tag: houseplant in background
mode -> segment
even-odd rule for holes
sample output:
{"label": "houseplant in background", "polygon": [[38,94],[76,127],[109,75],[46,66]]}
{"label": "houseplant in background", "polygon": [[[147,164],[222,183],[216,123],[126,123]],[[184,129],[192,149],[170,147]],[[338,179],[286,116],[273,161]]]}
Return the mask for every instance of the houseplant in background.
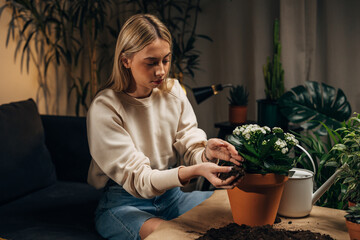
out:
{"label": "houseplant in background", "polygon": [[288,124],[287,120],[282,114],[279,109],[277,100],[281,97],[284,92],[284,71],[282,67],[281,58],[281,48],[279,32],[279,20],[275,19],[274,25],[273,40],[273,53],[272,58],[268,57],[267,62],[263,67],[263,71],[265,83],[265,92],[266,98],[264,99],[257,100],[258,104],[258,124],[262,126],[266,126],[273,127],[277,126],[286,129]]}
{"label": "houseplant in background", "polygon": [[348,213],[345,216],[346,221],[346,225],[348,229],[349,235],[351,240],[356,240],[360,239],[360,203],[359,203],[354,206],[349,207],[349,209],[345,211]]}
{"label": "houseplant in background", "polygon": [[349,201],[349,205],[354,205],[360,202],[360,114],[356,114],[356,116],[351,117],[347,122],[342,124],[344,126],[335,130],[337,134],[341,137],[341,141],[333,146],[331,150],[335,155],[328,163],[327,161],[327,166],[332,166],[338,168],[342,166],[343,170],[337,179],[343,183],[341,184],[345,185],[345,189],[343,189],[343,200]]}
{"label": "houseplant in background", "polygon": [[[270,128],[266,126],[262,127],[256,124],[249,124],[236,127],[232,135],[228,137],[228,141],[233,144],[239,153],[246,160],[243,164],[245,175],[237,188],[228,190],[228,194],[234,221],[240,225],[245,224],[251,226],[256,226],[269,224],[273,224],[276,216],[285,182],[287,181],[289,171],[297,162],[291,155],[293,148],[298,142],[292,134],[286,133],[279,127]],[[239,175],[235,172],[234,175]]]}
{"label": "houseplant in background", "polygon": [[341,127],[341,122],[348,120],[351,115],[351,107],[344,93],[341,89],[337,89],[324,83],[319,83],[315,81],[308,81],[303,85],[299,85],[286,92],[280,97],[279,101],[280,110],[283,114],[291,123],[299,125],[304,129],[316,132],[320,135],[327,135],[328,132],[322,123],[326,124],[328,128],[335,129]]}
{"label": "houseplant in background", "polygon": [[240,85],[236,85],[231,87],[229,92],[230,96],[228,97],[229,105],[229,122],[233,124],[242,124],[246,122],[247,120],[247,108],[249,92],[248,91],[244,86]]}
{"label": "houseplant in background", "polygon": [[[340,141],[340,138],[335,134],[335,130],[331,129],[324,125],[329,131],[329,134],[325,136],[320,136],[317,132],[307,131],[300,133],[293,132],[299,141],[301,146],[303,146],[311,156],[314,161],[316,172],[313,179],[314,184],[313,184],[315,191],[326,182],[335,172],[337,168],[325,165],[334,156],[334,152],[329,151],[335,144],[335,143]],[[343,209],[346,204],[342,199],[342,190],[344,187],[340,181],[336,181],[319,199],[316,203],[316,205],[324,207],[339,209]],[[302,166],[304,169],[313,170],[313,168],[309,161],[305,152],[302,152],[300,156],[299,155],[298,165]]]}
{"label": "houseplant in background", "polygon": [[[99,75],[101,68],[105,64],[99,64],[98,60],[104,52],[100,52],[99,39],[109,25],[109,20],[106,13],[111,9],[114,0],[71,1],[67,0],[39,1],[16,1],[6,0],[4,4],[0,8],[0,16],[3,11],[9,11],[10,17],[6,46],[10,39],[16,42],[15,57],[21,53],[21,69],[25,63],[29,72],[30,62],[34,63],[37,73],[39,88],[37,94],[37,103],[42,95],[44,100],[46,113],[49,114],[49,110],[50,86],[66,86],[68,95],[68,101],[74,97],[75,101],[75,111],[76,115],[85,114],[88,108],[89,102],[94,96],[100,83]],[[50,66],[54,67],[55,76],[51,76],[51,81],[48,76],[48,70]],[[54,89],[57,94],[61,89]],[[60,73],[64,73],[65,77],[63,78]],[[53,99],[59,96],[52,96]],[[60,83],[63,81],[67,83]]]}

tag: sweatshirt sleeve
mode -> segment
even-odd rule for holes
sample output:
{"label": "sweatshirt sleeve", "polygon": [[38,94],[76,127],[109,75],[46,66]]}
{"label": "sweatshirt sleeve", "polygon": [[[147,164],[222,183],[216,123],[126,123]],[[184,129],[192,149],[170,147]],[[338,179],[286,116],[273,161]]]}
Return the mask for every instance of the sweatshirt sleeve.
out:
{"label": "sweatshirt sleeve", "polygon": [[130,136],[124,128],[122,119],[118,112],[118,106],[114,105],[113,101],[101,95],[95,99],[88,113],[87,120],[88,136],[90,152],[93,159],[102,171],[110,178],[122,186],[127,191],[134,196],[140,198],[151,198],[162,194],[168,189],[179,186],[182,186],[178,177],[178,168],[166,170],[155,170],[151,168],[149,159],[141,152],[137,150]]}
{"label": "sweatshirt sleeve", "polygon": [[181,156],[183,156],[185,165],[194,165],[202,162],[201,156],[205,146],[207,139],[207,137],[205,133],[202,129],[198,128],[198,125],[196,117],[192,107],[188,99],[185,94],[181,88],[180,84],[176,81],[174,86],[176,94],[180,98],[181,102],[181,107],[182,109],[180,118],[178,124],[178,129],[176,135],[174,146]]}

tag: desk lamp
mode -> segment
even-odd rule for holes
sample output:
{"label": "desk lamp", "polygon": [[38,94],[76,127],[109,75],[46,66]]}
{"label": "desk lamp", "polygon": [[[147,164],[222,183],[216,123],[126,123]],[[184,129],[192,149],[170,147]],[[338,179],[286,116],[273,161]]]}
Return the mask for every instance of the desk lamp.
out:
{"label": "desk lamp", "polygon": [[215,85],[214,83],[214,85],[201,87],[195,88],[192,89],[197,104],[199,104],[208,98],[219,93],[220,90],[221,92],[224,88],[231,87],[232,87],[232,84],[223,84],[225,85],[219,84]]}

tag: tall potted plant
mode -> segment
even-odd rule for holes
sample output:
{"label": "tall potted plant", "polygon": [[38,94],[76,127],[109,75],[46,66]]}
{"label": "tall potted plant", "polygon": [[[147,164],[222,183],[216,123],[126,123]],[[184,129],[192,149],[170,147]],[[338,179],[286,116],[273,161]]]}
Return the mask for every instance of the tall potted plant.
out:
{"label": "tall potted plant", "polygon": [[293,148],[298,142],[292,134],[286,133],[279,127],[270,128],[266,126],[261,127],[255,123],[236,127],[232,134],[227,140],[234,145],[238,152],[245,160],[243,164],[245,175],[237,188],[228,190],[228,194],[234,221],[239,224],[244,224],[252,226],[256,226],[270,224],[274,223],[281,198],[285,182],[287,181],[289,170],[295,165],[296,161],[289,155]]}
{"label": "tall potted plant", "polygon": [[273,40],[273,53],[272,58],[268,57],[267,62],[263,67],[263,71],[265,83],[265,92],[266,98],[258,100],[258,124],[262,126],[266,126],[273,127],[277,126],[282,128],[287,129],[288,121],[282,114],[279,109],[277,100],[284,94],[284,71],[282,67],[281,58],[281,48],[279,32],[279,20],[275,19],[274,25]]}
{"label": "tall potted plant", "polygon": [[237,86],[232,86],[230,90],[230,96],[228,97],[229,105],[229,122],[233,124],[242,124],[246,122],[247,120],[247,108],[249,92],[248,91],[245,86],[239,85],[235,85]]}

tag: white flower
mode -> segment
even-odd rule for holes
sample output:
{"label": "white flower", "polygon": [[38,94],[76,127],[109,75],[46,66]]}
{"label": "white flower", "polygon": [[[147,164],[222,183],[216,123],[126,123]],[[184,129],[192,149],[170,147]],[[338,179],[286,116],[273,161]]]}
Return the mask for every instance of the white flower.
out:
{"label": "white flower", "polygon": [[288,148],[282,148],[281,152],[284,154],[286,154],[288,152]]}
{"label": "white flower", "polygon": [[240,135],[240,133],[241,133],[239,128],[237,127],[233,130],[233,134],[236,135]]}
{"label": "white flower", "polygon": [[263,129],[267,132],[265,133],[270,133],[271,131],[271,130],[268,126],[264,126]]}

